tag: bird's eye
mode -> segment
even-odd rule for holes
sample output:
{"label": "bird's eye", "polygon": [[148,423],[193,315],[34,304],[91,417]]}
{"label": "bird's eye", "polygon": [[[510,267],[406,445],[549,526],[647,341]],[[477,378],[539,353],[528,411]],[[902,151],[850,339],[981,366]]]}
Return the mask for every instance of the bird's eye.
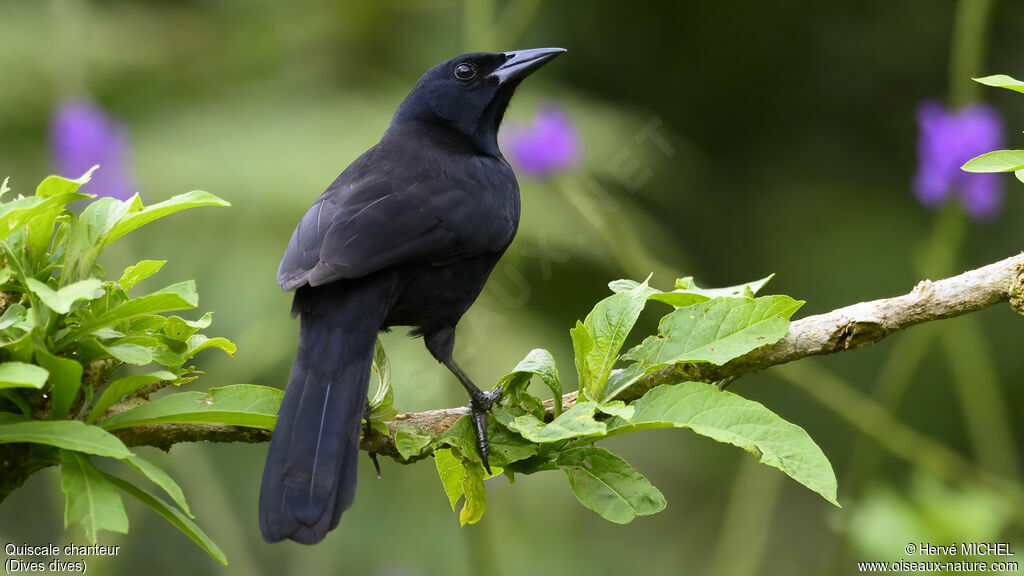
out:
{"label": "bird's eye", "polygon": [[468,63],[462,63],[456,66],[454,74],[457,79],[464,81],[472,80],[476,76],[477,72],[476,67]]}

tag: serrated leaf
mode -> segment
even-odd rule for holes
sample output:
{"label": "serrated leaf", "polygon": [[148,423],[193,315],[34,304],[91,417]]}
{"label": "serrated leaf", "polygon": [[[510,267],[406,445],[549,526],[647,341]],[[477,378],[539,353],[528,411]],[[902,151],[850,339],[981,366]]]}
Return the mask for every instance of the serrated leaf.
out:
{"label": "serrated leaf", "polygon": [[154,496],[148,492],[126,481],[111,475],[103,473],[104,477],[111,483],[139,500],[154,510],[189,538],[214,559],[224,565],[229,564],[224,554],[214,542],[190,519],[180,511],[168,505],[162,500]]}
{"label": "serrated leaf", "polygon": [[643,476],[622,459],[601,448],[595,447],[582,447],[561,452],[557,459],[557,465],[566,474],[573,492],[581,504],[597,513],[607,520],[620,524],[629,523],[638,516],[654,514],[665,508],[666,502],[663,495]]}
{"label": "serrated leaf", "polygon": [[64,520],[66,529],[72,523],[78,523],[84,528],[89,542],[96,543],[100,529],[124,534],[128,532],[128,520],[121,497],[102,472],[95,467],[86,455],[67,450],[61,450],[61,488],[66,497]]}
{"label": "serrated leaf", "polygon": [[50,373],[45,369],[36,365],[20,362],[6,362],[0,364],[0,388],[42,388],[46,383]]}
{"label": "serrated leaf", "polygon": [[164,380],[176,380],[177,376],[171,372],[159,371],[155,373],[131,375],[115,380],[108,385],[95,403],[88,416],[87,423],[93,423],[110,407],[129,394],[147,385]]}
{"label": "serrated leaf", "polygon": [[283,395],[280,389],[263,386],[240,384],[219,388],[210,389],[208,393],[198,392],[181,392],[161,397],[133,409],[114,415],[98,424],[107,431],[148,424],[171,423],[211,423],[273,429]]}
{"label": "serrated leaf", "polygon": [[634,413],[632,421],[615,420],[609,428],[609,434],[638,429],[664,427],[688,428],[701,435],[742,448],[758,457],[761,463],[778,468],[795,480],[838,506],[836,498],[837,482],[830,463],[817,445],[802,428],[785,420],[761,404],[708,384],[697,382],[688,382],[676,385],[665,385],[655,388],[633,403]]}
{"label": "serrated leaf", "polygon": [[1009,76],[1000,74],[1001,75],[994,75],[978,78],[973,78],[973,80],[982,84],[989,86],[1005,88],[1011,90],[1022,93],[1024,93],[1024,83]]}
{"label": "serrated leaf", "polygon": [[720,365],[759,347],[775,343],[787,333],[789,326],[789,318],[804,304],[787,296],[776,295],[753,299],[741,298],[720,298],[678,309],[663,317],[659,324],[659,334],[645,339],[642,344],[627,353],[624,357],[644,365],[655,365],[679,362],[705,361]]}
{"label": "serrated leaf", "polygon": [[428,434],[422,434],[418,431],[403,424],[398,423],[396,427],[395,444],[397,450],[404,460],[409,460],[414,457],[419,456],[423,449],[431,443],[434,438]]}
{"label": "serrated leaf", "polygon": [[38,363],[48,371],[52,394],[52,401],[50,418],[54,420],[66,417],[76,398],[81,387],[83,367],[80,363],[72,359],[59,357],[50,353],[40,342],[36,342],[35,356]]}
{"label": "serrated leaf", "polygon": [[576,328],[571,331],[580,379],[580,391],[586,398],[599,399],[612,368],[619,359],[619,351],[645,305],[649,290],[646,281],[628,291],[615,294],[600,301],[587,316],[583,323],[577,323]]}
{"label": "serrated leaf", "polygon": [[460,458],[454,456],[451,449],[446,448],[442,448],[433,451],[436,468],[443,487],[448,498],[453,512],[456,508],[456,504],[463,494],[463,490],[462,481],[466,474],[465,469]]}
{"label": "serrated leaf", "polygon": [[117,282],[126,292],[133,288],[136,284],[158,272],[166,263],[166,260],[143,260],[134,265],[130,266],[126,268]]}
{"label": "serrated leaf", "polygon": [[967,172],[982,173],[1005,172],[1015,171],[1024,169],[1024,150],[998,150],[992,152],[986,153],[976,157],[966,162],[961,169]]}
{"label": "serrated leaf", "polygon": [[164,470],[148,461],[138,456],[132,456],[124,460],[130,465],[163,490],[184,512],[189,518],[194,518],[190,510],[181,487]]}
{"label": "serrated leaf", "polygon": [[0,424],[0,444],[23,442],[42,444],[79,452],[122,459],[132,455],[120,439],[99,427],[89,425],[77,420],[66,420],[44,421],[31,420],[27,421]]}
{"label": "serrated leaf", "polygon": [[606,433],[606,424],[596,421],[593,417],[598,405],[592,401],[580,401],[551,422],[546,424],[529,413],[515,418],[507,427],[518,433],[528,440],[539,443],[549,443],[574,438],[588,436],[600,436]]}
{"label": "serrated leaf", "polygon": [[[103,243],[107,244],[142,226],[155,220],[186,209],[203,206],[230,206],[229,203],[213,195],[203,191],[193,191],[183,194],[177,195],[165,201],[128,213],[120,218],[103,239]],[[137,194],[126,203],[139,200]]]}

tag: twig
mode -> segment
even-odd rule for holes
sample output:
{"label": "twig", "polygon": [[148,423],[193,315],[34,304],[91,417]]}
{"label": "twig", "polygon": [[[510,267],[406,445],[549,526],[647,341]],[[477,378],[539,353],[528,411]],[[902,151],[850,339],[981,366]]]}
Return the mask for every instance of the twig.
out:
{"label": "twig", "polygon": [[[638,381],[619,397],[626,402],[634,400],[656,386],[687,381],[715,382],[815,355],[824,355],[874,344],[889,335],[917,324],[954,317],[978,311],[1002,302],[1009,302],[1013,310],[1024,315],[1024,253],[938,282],[923,280],[907,295],[856,304],[830,312],[793,321],[787,335],[775,344],[755,350],[721,366],[705,363],[681,363],[657,371]],[[149,445],[167,449],[175,443],[201,441],[226,442],[263,442],[271,435],[263,430],[239,427],[198,424],[165,424],[145,426],[117,431],[118,435],[130,446]],[[469,413],[466,406],[421,412],[400,414],[387,422],[391,434],[371,432],[362,438],[361,448],[371,453],[400,458],[395,447],[395,431],[398,424],[436,434],[444,432],[461,417]],[[574,391],[561,397],[564,410],[576,403],[577,395]],[[549,414],[553,413],[554,399],[544,402]]]}

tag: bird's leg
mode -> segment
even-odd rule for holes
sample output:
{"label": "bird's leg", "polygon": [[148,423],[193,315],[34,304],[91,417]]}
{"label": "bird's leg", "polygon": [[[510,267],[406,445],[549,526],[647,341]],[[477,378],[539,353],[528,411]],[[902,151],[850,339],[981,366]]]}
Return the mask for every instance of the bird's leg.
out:
{"label": "bird's leg", "polygon": [[492,406],[501,396],[501,388],[486,392],[477,387],[455,362],[450,358],[442,362],[459,380],[470,396],[470,408],[477,441],[477,448],[487,473],[491,474],[488,460],[489,448],[486,427],[486,416]]}
{"label": "bird's leg", "polygon": [[454,346],[454,325],[448,325],[424,334],[425,345],[434,357],[451,371],[458,379],[470,396],[470,407],[477,443],[477,448],[485,468],[489,475],[491,472],[488,461],[489,447],[486,428],[486,416],[491,407],[501,397],[501,388],[489,392],[485,392],[475,385],[472,381],[455,362],[452,355]]}

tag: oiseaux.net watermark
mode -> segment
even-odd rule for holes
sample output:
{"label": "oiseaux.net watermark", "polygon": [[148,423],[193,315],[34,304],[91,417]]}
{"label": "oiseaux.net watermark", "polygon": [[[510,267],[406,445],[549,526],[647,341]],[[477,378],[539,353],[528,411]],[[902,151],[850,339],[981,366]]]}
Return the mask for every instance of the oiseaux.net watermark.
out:
{"label": "oiseaux.net watermark", "polygon": [[962,573],[993,572],[1010,573],[1020,572],[1020,565],[1016,558],[1009,542],[972,542],[952,543],[944,545],[927,542],[911,542],[906,544],[903,550],[907,557],[892,561],[871,561],[857,562],[858,571],[864,573],[878,573],[882,572],[909,573],[945,572]]}

